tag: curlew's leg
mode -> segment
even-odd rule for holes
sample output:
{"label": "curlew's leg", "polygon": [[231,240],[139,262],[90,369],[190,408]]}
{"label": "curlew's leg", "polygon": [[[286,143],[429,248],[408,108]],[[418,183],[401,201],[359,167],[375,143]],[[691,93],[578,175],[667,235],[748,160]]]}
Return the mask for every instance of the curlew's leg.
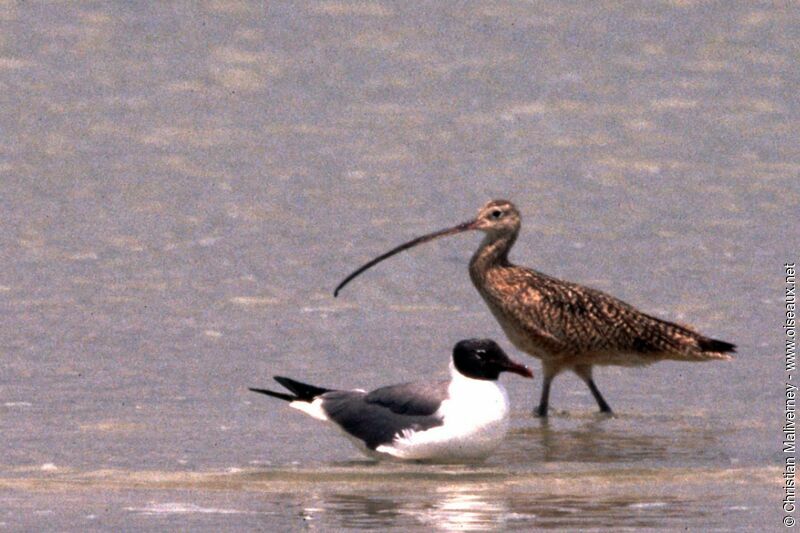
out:
{"label": "curlew's leg", "polygon": [[551,383],[557,372],[553,369],[543,365],[543,381],[542,392],[539,405],[534,412],[537,416],[546,417],[547,415],[549,403],[549,396]]}
{"label": "curlew's leg", "polygon": [[574,368],[575,373],[585,381],[598,405],[601,412],[611,414],[612,412],[610,407],[603,397],[593,380],[592,375],[592,369],[590,365],[582,365]]}
{"label": "curlew's leg", "polygon": [[587,382],[587,384],[594,397],[597,402],[601,412],[611,414],[612,410],[603,397],[600,392],[593,380],[590,378]]}

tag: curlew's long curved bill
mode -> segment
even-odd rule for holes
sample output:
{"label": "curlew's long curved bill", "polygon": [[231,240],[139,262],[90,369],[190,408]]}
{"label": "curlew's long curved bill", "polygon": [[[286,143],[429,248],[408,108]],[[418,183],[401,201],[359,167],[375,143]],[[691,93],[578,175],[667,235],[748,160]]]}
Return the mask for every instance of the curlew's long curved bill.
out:
{"label": "curlew's long curved bill", "polygon": [[334,297],[337,297],[340,290],[356,277],[373,266],[384,260],[405,250],[420,244],[433,240],[437,238],[460,233],[474,229],[478,220],[472,220],[450,228],[421,236],[403,244],[379,256],[360,267],[345,278],[334,290]]}

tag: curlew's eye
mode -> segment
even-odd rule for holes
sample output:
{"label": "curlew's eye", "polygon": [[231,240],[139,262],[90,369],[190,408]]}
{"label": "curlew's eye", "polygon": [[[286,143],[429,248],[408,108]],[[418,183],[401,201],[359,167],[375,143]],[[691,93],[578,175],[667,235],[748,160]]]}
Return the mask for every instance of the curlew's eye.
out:
{"label": "curlew's eye", "polygon": [[491,212],[491,217],[494,219],[499,219],[502,217],[503,213],[501,210],[495,210]]}

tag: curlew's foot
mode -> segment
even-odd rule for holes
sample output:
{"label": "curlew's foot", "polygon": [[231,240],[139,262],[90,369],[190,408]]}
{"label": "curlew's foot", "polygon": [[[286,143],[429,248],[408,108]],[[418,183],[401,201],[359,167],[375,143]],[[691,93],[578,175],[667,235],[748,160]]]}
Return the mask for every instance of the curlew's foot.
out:
{"label": "curlew's foot", "polygon": [[610,407],[600,395],[598,398],[598,402],[599,408],[601,413],[611,415],[613,415],[613,411]]}
{"label": "curlew's foot", "polygon": [[546,405],[540,405],[534,410],[534,414],[539,417],[547,417],[548,410],[548,406]]}

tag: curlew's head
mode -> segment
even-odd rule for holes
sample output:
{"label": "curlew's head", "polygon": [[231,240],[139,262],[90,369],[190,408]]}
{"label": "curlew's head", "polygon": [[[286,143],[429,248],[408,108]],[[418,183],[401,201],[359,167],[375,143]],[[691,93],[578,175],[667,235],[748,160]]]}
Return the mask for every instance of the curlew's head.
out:
{"label": "curlew's head", "polygon": [[485,232],[489,234],[500,234],[515,233],[519,231],[521,223],[521,217],[517,209],[514,204],[507,200],[498,199],[489,201],[478,211],[478,215],[473,223],[474,228]]}
{"label": "curlew's head", "polygon": [[339,291],[349,282],[363,272],[378,263],[400,252],[420,244],[442,237],[472,230],[482,231],[494,239],[509,235],[514,235],[519,231],[521,220],[519,212],[511,202],[506,200],[491,200],[480,209],[476,218],[453,227],[424,235],[403,244],[379,256],[363,265],[345,278],[336,288],[334,292],[334,297],[338,296]]}

